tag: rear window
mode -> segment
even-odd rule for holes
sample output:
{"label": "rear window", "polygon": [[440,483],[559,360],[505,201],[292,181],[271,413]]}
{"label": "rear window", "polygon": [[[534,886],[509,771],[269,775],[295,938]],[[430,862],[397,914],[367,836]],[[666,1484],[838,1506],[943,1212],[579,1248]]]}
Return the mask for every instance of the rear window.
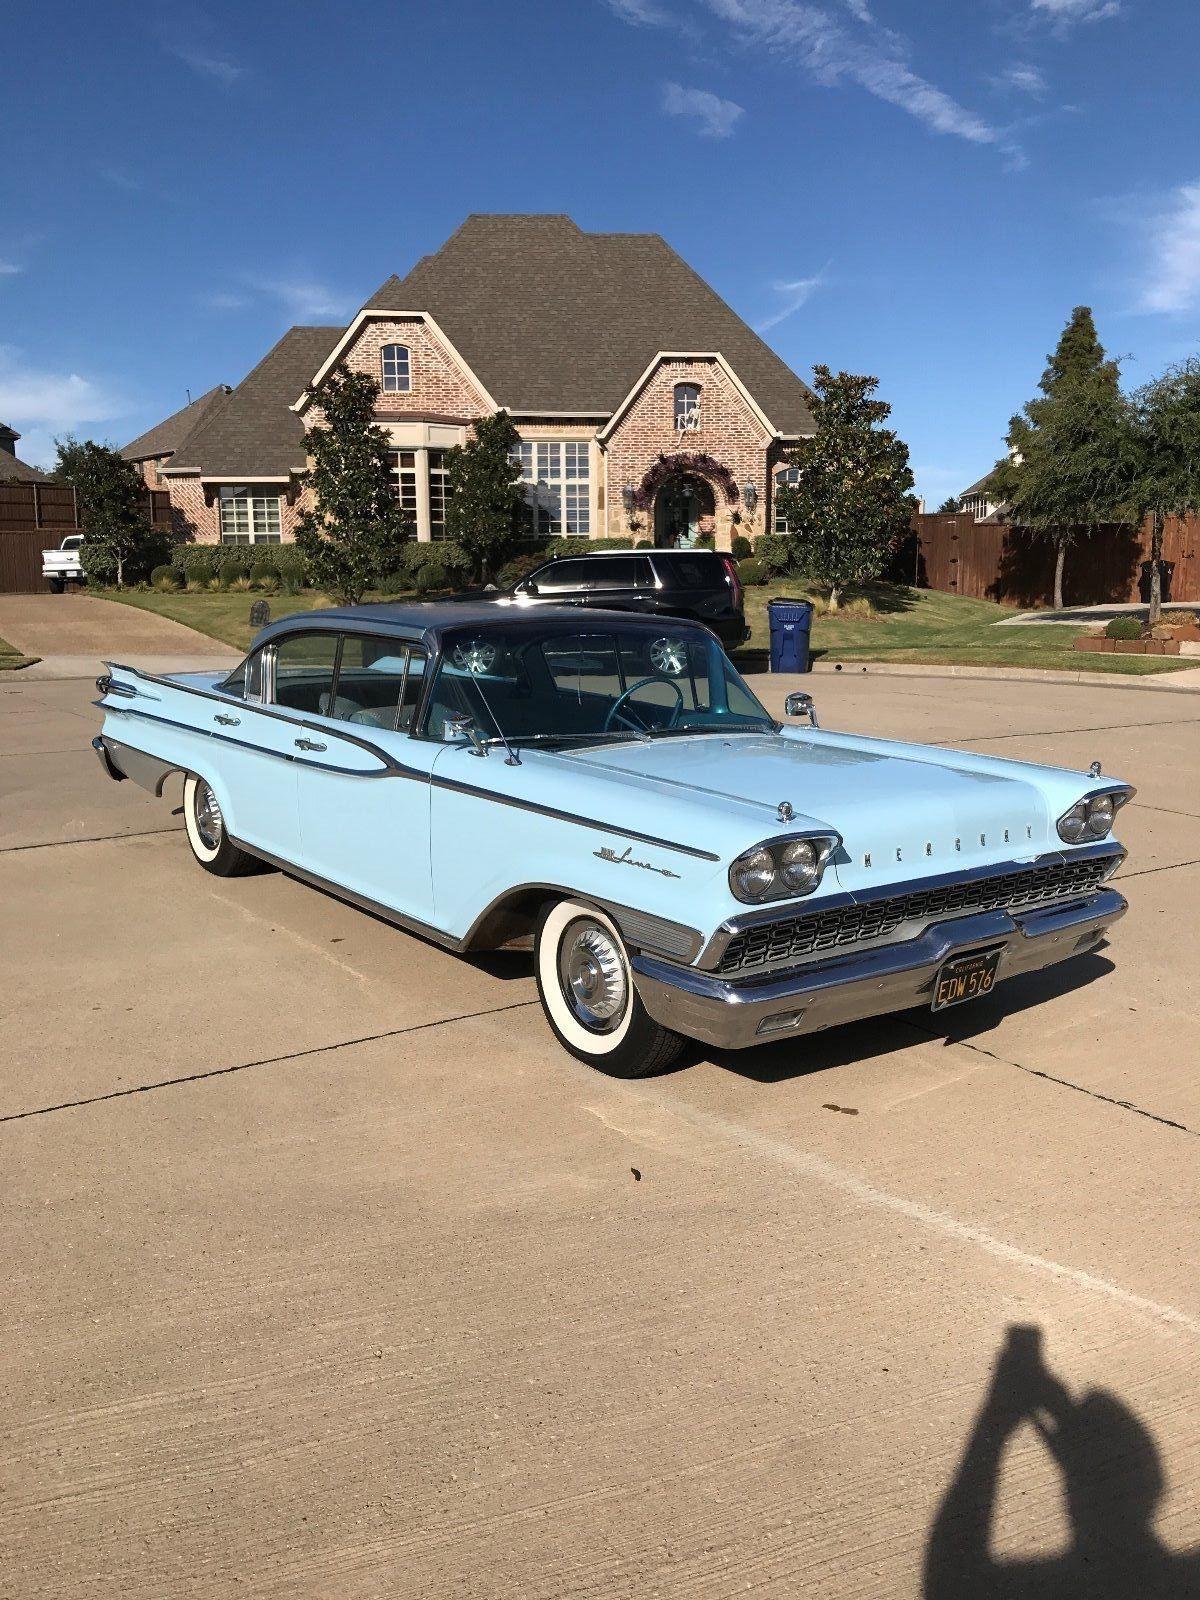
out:
{"label": "rear window", "polygon": [[722,585],[724,578],[724,571],[717,555],[709,552],[672,552],[668,554],[656,554],[654,558],[662,573],[664,583],[687,589],[711,588]]}

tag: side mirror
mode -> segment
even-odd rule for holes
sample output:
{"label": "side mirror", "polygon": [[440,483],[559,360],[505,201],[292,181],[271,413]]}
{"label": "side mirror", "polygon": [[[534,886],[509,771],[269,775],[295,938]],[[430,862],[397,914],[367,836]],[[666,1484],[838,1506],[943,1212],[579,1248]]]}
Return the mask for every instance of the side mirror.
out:
{"label": "side mirror", "polygon": [[479,756],[486,756],[487,750],[479,731],[470,717],[462,716],[446,719],[444,726],[445,738],[449,741],[458,742],[462,741],[468,743],[473,754]]}
{"label": "side mirror", "polygon": [[787,694],[785,701],[785,714],[790,717],[805,717],[814,728],[819,726],[813,697],[807,693],[798,691]]}

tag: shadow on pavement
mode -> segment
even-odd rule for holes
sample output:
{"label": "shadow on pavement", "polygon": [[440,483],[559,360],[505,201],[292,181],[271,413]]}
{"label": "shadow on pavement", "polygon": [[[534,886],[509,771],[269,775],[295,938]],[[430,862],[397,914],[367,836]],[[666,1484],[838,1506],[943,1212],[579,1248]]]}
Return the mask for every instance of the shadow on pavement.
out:
{"label": "shadow on pavement", "polygon": [[[942,1501],[928,1538],[924,1569],[924,1600],[1169,1600],[1200,1595],[1200,1551],[1176,1553],[1163,1546],[1152,1525],[1166,1483],[1156,1442],[1140,1418],[1110,1391],[1096,1389],[1075,1397],[1045,1364],[1039,1327],[1012,1325],[1001,1351],[954,1479]],[[1069,1549],[1045,1558],[999,1560],[992,1557],[990,1543],[1005,1449],[1024,1423],[1032,1424],[1058,1468],[1072,1536]],[[1030,1524],[1038,1522],[1036,1505],[1030,1507]]]}

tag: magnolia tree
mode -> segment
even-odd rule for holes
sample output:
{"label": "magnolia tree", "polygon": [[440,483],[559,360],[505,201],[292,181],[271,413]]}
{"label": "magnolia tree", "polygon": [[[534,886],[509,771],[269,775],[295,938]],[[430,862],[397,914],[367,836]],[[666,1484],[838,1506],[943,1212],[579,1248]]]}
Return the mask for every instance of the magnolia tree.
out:
{"label": "magnolia tree", "polygon": [[799,481],[777,489],[777,510],[788,524],[789,569],[828,587],[830,611],[837,610],[844,589],[880,576],[896,543],[907,533],[911,520],[913,479],[906,445],[885,424],[892,408],[874,397],[879,379],[838,372],[819,364],[814,369],[814,436],[803,439],[787,453],[787,463],[799,469]]}
{"label": "magnolia tree", "polygon": [[402,512],[393,494],[389,460],[390,440],[373,421],[379,386],[369,374],[352,372],[340,362],[321,386],[317,398],[325,420],[308,431],[307,446],[312,463],[305,480],[314,492],[315,507],[297,520],[295,538],[313,583],[344,603],[357,604],[382,574],[398,567],[403,547],[414,532],[412,521]]}
{"label": "magnolia tree", "polygon": [[1139,514],[1152,517],[1149,608],[1149,620],[1152,625],[1160,619],[1162,599],[1162,553],[1165,516],[1180,516],[1200,511],[1200,361],[1193,358],[1170,369],[1134,394],[1135,464],[1131,498]]}
{"label": "magnolia tree", "polygon": [[80,442],[70,436],[56,441],[57,458],[53,476],[75,488],[78,517],[84,533],[81,555],[82,568],[90,582],[120,585],[145,578],[152,567],[166,552],[169,540],[150,521],[146,488],[135,467],[111,447],[89,440]]}
{"label": "magnolia tree", "polygon": [[996,467],[983,486],[990,499],[1007,503],[1010,522],[1052,542],[1055,551],[1054,606],[1062,609],[1065,557],[1071,545],[1094,534],[1102,524],[1124,521],[1130,514],[1134,443],[1129,406],[1120,391],[1118,362],[1107,357],[1098,339],[1090,308],[1076,307],[1040,380],[1040,396],[1028,402],[1022,414],[1012,417],[1007,437],[1009,456]]}
{"label": "magnolia tree", "polygon": [[512,455],[520,437],[507,412],[502,410],[475,421],[473,435],[464,446],[455,446],[446,453],[446,533],[468,557],[479,581],[487,583],[518,538],[518,519],[523,500],[520,463]]}

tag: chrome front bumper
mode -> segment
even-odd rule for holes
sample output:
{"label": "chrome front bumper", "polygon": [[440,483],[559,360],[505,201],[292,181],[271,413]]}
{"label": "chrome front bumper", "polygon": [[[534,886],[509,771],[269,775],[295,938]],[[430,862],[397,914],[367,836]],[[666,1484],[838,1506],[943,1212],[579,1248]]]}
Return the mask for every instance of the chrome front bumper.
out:
{"label": "chrome front bumper", "polygon": [[1126,900],[1114,890],[1105,888],[1061,905],[1013,911],[987,911],[933,924],[915,939],[736,981],[639,953],[632,957],[636,986],[643,1004],[655,1021],[682,1034],[722,1048],[742,1048],[796,1034],[810,1033],[847,1022],[929,1004],[937,972],[948,958],[1001,946],[998,980],[1033,971],[1093,948],[1126,910]]}

